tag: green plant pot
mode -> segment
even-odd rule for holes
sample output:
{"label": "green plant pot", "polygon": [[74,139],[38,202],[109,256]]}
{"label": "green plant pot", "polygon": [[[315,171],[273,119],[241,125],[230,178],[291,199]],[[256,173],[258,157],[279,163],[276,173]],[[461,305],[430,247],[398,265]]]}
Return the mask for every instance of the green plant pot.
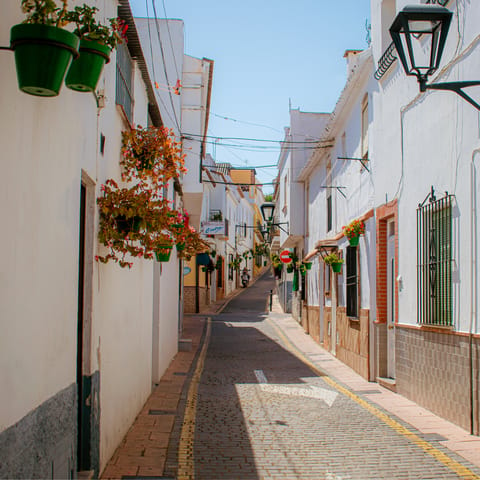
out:
{"label": "green plant pot", "polygon": [[312,266],[312,262],[306,262],[304,263],[306,270],[311,270]]}
{"label": "green plant pot", "polygon": [[358,246],[359,242],[359,236],[353,236],[355,237],[348,238],[348,239],[350,246]]}
{"label": "green plant pot", "polygon": [[167,262],[169,261],[173,246],[171,245],[163,245],[159,247],[158,247],[156,251],[155,252],[156,258],[158,262]]}
{"label": "green plant pot", "polygon": [[331,264],[331,269],[332,267],[333,272],[337,273],[341,273],[342,263],[338,262],[338,263],[336,262]]}
{"label": "green plant pot", "polygon": [[288,265],[286,269],[287,271],[287,273],[292,273],[294,271],[294,267],[292,265]]}
{"label": "green plant pot", "polygon": [[11,27],[10,44],[14,51],[18,85],[20,90],[30,95],[51,97],[58,95],[67,70],[73,58],[78,56],[77,49],[80,41],[78,37],[70,32],[60,28],[38,24],[21,24]]}
{"label": "green plant pot", "polygon": [[184,242],[178,242],[180,243],[176,243],[176,247],[177,251],[181,252],[182,251],[184,250],[186,246]]}
{"label": "green plant pot", "polygon": [[82,39],[80,42],[79,53],[79,57],[72,62],[65,79],[65,83],[68,88],[75,91],[84,92],[94,92],[105,64],[109,62],[111,50],[108,46],[92,41]]}
{"label": "green plant pot", "polygon": [[294,273],[292,285],[292,291],[296,292],[297,291],[299,290],[299,278],[298,271],[297,269]]}

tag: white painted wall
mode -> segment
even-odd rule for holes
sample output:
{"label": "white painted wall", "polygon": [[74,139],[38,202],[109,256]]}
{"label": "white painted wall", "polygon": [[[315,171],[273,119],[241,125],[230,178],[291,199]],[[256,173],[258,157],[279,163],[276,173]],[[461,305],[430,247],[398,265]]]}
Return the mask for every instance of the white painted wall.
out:
{"label": "white painted wall", "polygon": [[[403,280],[399,295],[399,322],[414,325],[417,321],[416,304],[416,208],[426,197],[432,185],[436,189],[438,199],[446,191],[456,196],[457,205],[455,223],[456,241],[456,256],[454,264],[454,288],[456,292],[455,312],[455,330],[465,332],[470,329],[471,289],[471,232],[472,190],[470,186],[472,158],[476,149],[480,147],[478,111],[454,93],[434,91],[419,94],[416,78],[406,77],[400,63],[396,62],[378,83],[378,91],[375,95],[375,140],[372,158],[374,162],[375,204],[380,206],[387,200],[398,199],[399,217],[399,274]],[[476,2],[463,2],[453,1],[447,6],[454,14],[440,69],[431,79],[431,83],[465,80],[478,80],[480,76],[480,51],[477,19],[480,15],[480,4]],[[375,44],[389,25],[380,25],[381,5],[380,0],[372,0],[372,42]],[[397,11],[412,2],[397,1]],[[375,51],[375,62],[383,52]],[[473,244],[478,244],[478,234]]]}
{"label": "white painted wall", "polygon": [[[98,87],[105,90],[106,102],[105,109],[97,110],[94,95],[70,91],[64,87],[57,98],[38,98],[21,93],[17,88],[13,54],[6,51],[0,54],[2,127],[0,133],[3,162],[0,214],[8,234],[0,237],[0,247],[4,253],[0,268],[0,381],[3,386],[0,393],[0,431],[10,426],[58,392],[76,382],[79,208],[82,169],[95,185],[95,197],[100,195],[100,186],[108,178],[120,179],[121,130],[126,126],[115,104],[115,53],[106,68]],[[154,261],[136,260],[131,270],[124,270],[111,263],[105,265],[93,264],[93,288],[91,373],[100,370],[101,444],[101,469],[110,457],[150,393],[152,377],[153,286],[154,270],[161,268]],[[159,282],[161,309],[159,364],[163,370],[177,349],[177,331],[178,265],[175,258],[165,265]],[[0,22],[0,45],[9,45],[9,27],[23,20],[18,1],[3,1]],[[147,105],[146,90],[140,72],[135,70],[135,123],[147,125]],[[108,0],[101,12],[104,17],[115,17],[117,4]],[[101,133],[106,136],[105,155],[99,155],[99,138]],[[96,240],[97,218],[94,235],[95,254],[103,252]]]}

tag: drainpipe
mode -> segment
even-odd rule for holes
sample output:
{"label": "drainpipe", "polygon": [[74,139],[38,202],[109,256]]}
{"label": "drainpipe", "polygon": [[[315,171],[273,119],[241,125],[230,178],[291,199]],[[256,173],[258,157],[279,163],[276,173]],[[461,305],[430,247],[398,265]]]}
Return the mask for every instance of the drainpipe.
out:
{"label": "drainpipe", "polygon": [[478,310],[477,293],[478,277],[477,270],[478,266],[477,247],[477,206],[476,177],[476,169],[475,160],[480,152],[480,148],[473,150],[471,164],[471,310],[470,315],[469,340],[470,399],[470,434],[474,435],[479,433],[475,431],[475,415],[476,411],[475,404],[475,374],[473,352],[473,339],[474,329],[478,324]]}

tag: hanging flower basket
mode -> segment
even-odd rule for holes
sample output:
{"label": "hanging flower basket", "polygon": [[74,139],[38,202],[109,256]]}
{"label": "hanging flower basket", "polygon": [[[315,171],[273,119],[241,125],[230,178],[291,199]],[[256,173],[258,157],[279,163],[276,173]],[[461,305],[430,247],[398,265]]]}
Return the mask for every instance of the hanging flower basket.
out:
{"label": "hanging flower basket", "polygon": [[347,238],[349,242],[350,246],[358,246],[359,242],[359,237],[365,233],[365,226],[363,220],[354,220],[342,228],[344,234]]}
{"label": "hanging flower basket", "polygon": [[19,24],[11,27],[10,44],[14,51],[18,85],[20,90],[30,95],[50,97],[58,95],[66,73],[73,57],[78,57],[79,38],[72,33],[61,28],[40,24]]}
{"label": "hanging flower basket", "polygon": [[333,271],[333,272],[338,273],[342,272],[341,271],[343,262],[334,262],[330,264]]}
{"label": "hanging flower basket", "polygon": [[142,219],[140,216],[135,216],[127,218],[125,215],[119,215],[115,217],[115,220],[118,232],[124,234],[128,234],[129,232],[133,232],[138,233],[140,230]]}
{"label": "hanging flower basket", "polygon": [[167,262],[169,261],[173,246],[171,245],[161,245],[163,246],[158,246],[156,250],[155,251],[155,255],[158,262]]}
{"label": "hanging flower basket", "polygon": [[70,67],[65,80],[66,86],[72,90],[82,92],[91,92],[95,91],[99,79],[105,65],[109,60],[111,49],[106,45],[93,41],[82,39],[79,48],[80,56],[71,63]]}
{"label": "hanging flower basket", "polygon": [[330,265],[332,269],[335,273],[340,273],[341,271],[342,265],[345,261],[334,252],[333,252],[328,255],[324,257],[323,258],[323,262],[324,260],[325,264]]}
{"label": "hanging flower basket", "polygon": [[288,266],[287,264],[287,273],[291,273],[295,270],[294,269],[293,265],[289,264]]}
{"label": "hanging flower basket", "polygon": [[311,270],[312,266],[312,262],[304,262],[304,263],[306,270]]}
{"label": "hanging flower basket", "polygon": [[180,243],[176,243],[176,248],[178,252],[180,252],[184,251],[186,246],[184,242],[178,242]]}
{"label": "hanging flower basket", "polygon": [[349,245],[352,246],[358,246],[359,242],[359,236],[353,236],[349,238],[348,237]]}

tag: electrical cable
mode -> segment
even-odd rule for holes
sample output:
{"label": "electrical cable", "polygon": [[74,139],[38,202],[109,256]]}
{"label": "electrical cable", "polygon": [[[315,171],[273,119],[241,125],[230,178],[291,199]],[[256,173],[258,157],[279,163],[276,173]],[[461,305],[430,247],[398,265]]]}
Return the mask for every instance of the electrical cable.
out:
{"label": "electrical cable", "polygon": [[218,118],[244,124],[261,127],[263,128],[267,128],[274,131],[279,133],[283,133],[283,132],[267,125],[260,124],[239,120],[234,118],[221,115],[210,112],[210,114]]}
{"label": "electrical cable", "polygon": [[[157,80],[155,70],[155,63],[153,53],[153,45],[151,37],[150,20],[149,10],[148,5],[148,0],[145,0],[146,11],[147,17],[147,22],[149,39],[151,59],[152,63],[152,67],[154,82],[157,83]],[[174,125],[175,121],[170,114],[170,113],[161,96],[155,93],[155,95],[160,101],[164,108],[165,112]]]}
{"label": "electrical cable", "polygon": [[[155,23],[162,59],[162,64],[165,75],[167,85],[170,85],[170,83],[166,66],[165,57],[163,46],[161,39],[159,26],[158,23],[158,17],[156,9],[155,0],[152,0],[152,4],[154,12],[155,19]],[[173,114],[175,118],[175,123],[179,132],[181,132],[180,125],[177,117],[172,95],[172,93],[169,88],[168,94],[169,93],[170,102],[172,107]]]}
{"label": "electrical cable", "polygon": [[165,0],[162,0],[163,9],[166,21],[168,35],[169,37],[172,54],[173,59],[176,73],[177,75],[177,79],[180,79],[180,77],[175,54],[173,48],[173,43],[169,26],[169,23],[165,5]]}
{"label": "electrical cable", "polygon": [[[275,140],[254,138],[240,137],[219,137],[207,135],[205,138],[215,139],[222,140],[232,140],[260,142],[271,143],[280,143],[285,145],[294,144],[300,144],[315,145],[319,143],[319,140],[303,141],[291,141]],[[182,132],[182,136],[195,137],[204,137],[203,135],[186,133]]]}

